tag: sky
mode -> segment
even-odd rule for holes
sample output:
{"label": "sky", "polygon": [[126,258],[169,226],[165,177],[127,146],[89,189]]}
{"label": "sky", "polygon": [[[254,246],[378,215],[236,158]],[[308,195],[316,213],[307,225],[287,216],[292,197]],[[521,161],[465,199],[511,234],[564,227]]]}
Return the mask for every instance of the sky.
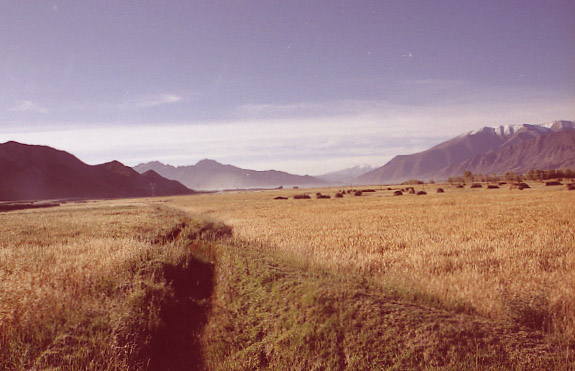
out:
{"label": "sky", "polygon": [[361,164],[381,166],[397,155],[419,152],[459,134],[484,126],[536,124],[562,119],[575,120],[575,0],[490,0],[478,1],[456,0],[307,0],[159,1],[143,0],[61,1],[35,0],[20,1],[0,0],[0,144],[13,139],[22,143],[47,145],[70,152],[91,165],[116,159],[129,166],[155,160],[174,165],[191,165],[205,158],[256,170],[276,169],[299,174],[317,175]]}

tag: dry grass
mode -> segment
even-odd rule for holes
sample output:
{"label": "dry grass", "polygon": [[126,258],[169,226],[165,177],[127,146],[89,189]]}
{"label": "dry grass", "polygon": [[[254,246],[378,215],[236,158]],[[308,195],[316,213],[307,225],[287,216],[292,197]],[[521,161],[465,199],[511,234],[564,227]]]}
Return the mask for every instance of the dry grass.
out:
{"label": "dry grass", "polygon": [[565,370],[574,368],[573,357],[558,346],[547,341],[541,333],[519,330],[512,324],[410,302],[387,292],[364,275],[339,274],[310,265],[306,259],[298,259],[283,251],[241,244],[217,246],[216,285],[212,299],[212,310],[202,338],[206,370],[253,370],[260,369],[283,370],[419,370],[423,369],[446,370]]}
{"label": "dry grass", "polygon": [[[347,196],[343,198],[295,200],[290,196],[302,192],[292,190],[205,195],[174,199],[169,203],[184,210],[218,219],[232,226],[236,238],[254,245],[287,251],[338,272],[354,272],[378,278],[382,284],[415,300],[435,301],[443,307],[471,313],[475,312],[489,318],[510,320],[518,324],[553,334],[555,339],[571,342],[575,341],[575,193],[560,189],[549,189],[537,184],[533,189],[523,191],[475,189],[457,189],[447,186],[445,194],[436,194],[434,187],[426,186],[427,196],[391,196],[393,191],[386,190],[359,197]],[[288,201],[272,200],[278,195],[290,197]],[[334,195],[337,190],[320,190],[325,194]]]}
{"label": "dry grass", "polygon": [[[393,189],[335,198],[337,190],[321,189],[333,198],[293,200],[302,190],[290,190],[200,195],[159,200],[129,200],[65,205],[50,209],[15,211],[0,215],[0,368],[134,369],[139,368],[165,369],[203,367],[216,369],[291,368],[420,368],[457,369],[470,368],[565,369],[573,366],[572,350],[575,339],[575,193],[541,186],[522,191],[446,188],[446,194],[436,194],[433,187],[426,186],[427,196],[392,196]],[[230,229],[175,212],[172,208],[222,221],[234,228],[234,240],[219,245],[212,242],[230,234]],[[289,200],[273,200],[279,196],[290,196]]]}
{"label": "dry grass", "polygon": [[160,323],[160,302],[171,294],[161,274],[163,265],[181,263],[187,253],[170,242],[170,232],[182,223],[182,216],[142,203],[125,201],[64,205],[54,209],[21,211],[0,214],[1,231],[0,236],[0,368],[12,369],[57,367],[72,368],[125,369],[137,366],[141,359],[142,347],[148,343],[150,334]]}

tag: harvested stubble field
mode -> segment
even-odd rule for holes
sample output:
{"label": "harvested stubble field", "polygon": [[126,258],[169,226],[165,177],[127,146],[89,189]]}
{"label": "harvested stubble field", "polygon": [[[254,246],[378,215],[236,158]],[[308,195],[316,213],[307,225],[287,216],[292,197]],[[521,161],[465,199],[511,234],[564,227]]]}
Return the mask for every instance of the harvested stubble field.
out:
{"label": "harvested stubble field", "polygon": [[[460,312],[475,313],[487,318],[506,320],[549,334],[557,341],[571,344],[575,338],[575,192],[533,184],[533,189],[524,190],[494,189],[460,189],[442,185],[446,192],[437,194],[434,186],[426,185],[427,196],[408,195],[393,197],[393,191],[386,188],[358,197],[347,195],[343,198],[333,197],[337,190],[320,190],[333,198],[300,200],[292,199],[303,190],[285,190],[207,195],[172,200],[171,204],[184,210],[220,220],[233,227],[235,237],[249,244],[288,252],[336,272],[365,275],[403,296]],[[290,200],[273,200],[277,196],[287,196]],[[318,190],[305,190],[312,195]]]}

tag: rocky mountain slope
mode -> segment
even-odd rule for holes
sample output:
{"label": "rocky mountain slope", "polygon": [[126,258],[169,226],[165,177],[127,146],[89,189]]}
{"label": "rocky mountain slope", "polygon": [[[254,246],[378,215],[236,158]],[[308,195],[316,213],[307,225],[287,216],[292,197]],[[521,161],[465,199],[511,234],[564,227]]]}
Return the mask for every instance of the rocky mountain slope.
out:
{"label": "rocky mountain slope", "polygon": [[512,170],[521,172],[536,168],[545,169],[569,166],[568,158],[575,158],[575,152],[561,138],[570,136],[575,130],[575,123],[570,121],[555,121],[550,123],[539,125],[532,125],[526,124],[513,126],[486,127],[466,133],[435,146],[425,151],[410,155],[401,155],[394,158],[386,164],[356,179],[357,183],[367,184],[396,183],[415,178],[424,180],[435,179],[445,179],[450,176],[459,175],[465,170],[486,173],[498,173]]}
{"label": "rocky mountain slope", "polygon": [[564,132],[552,132],[548,134],[517,142],[511,145],[507,145],[500,149],[477,156],[445,170],[447,176],[454,174],[462,174],[464,170],[469,170],[475,174],[479,173],[486,174],[502,174],[508,171],[512,171],[522,174],[530,170],[539,169],[543,170],[550,169],[575,169],[575,131],[566,131]]}

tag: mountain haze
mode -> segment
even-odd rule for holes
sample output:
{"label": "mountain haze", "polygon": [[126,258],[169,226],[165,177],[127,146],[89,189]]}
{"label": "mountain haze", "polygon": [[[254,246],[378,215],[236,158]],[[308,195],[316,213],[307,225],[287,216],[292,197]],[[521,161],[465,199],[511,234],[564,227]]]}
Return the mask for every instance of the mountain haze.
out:
{"label": "mountain haze", "polygon": [[274,170],[260,171],[244,169],[229,165],[225,165],[213,160],[206,159],[199,161],[196,165],[174,167],[157,161],[141,164],[134,167],[136,171],[142,173],[149,170],[153,170],[166,178],[176,180],[193,189],[206,190],[237,189],[274,188],[282,186],[286,187],[299,186],[309,187],[325,185],[324,181],[307,175],[303,176],[295,175],[284,172]]}
{"label": "mountain haze", "polygon": [[507,171],[526,171],[537,168],[544,169],[569,166],[569,158],[575,158],[575,151],[570,147],[568,138],[564,141],[560,138],[570,137],[575,128],[575,123],[570,121],[555,121],[550,123],[539,125],[526,124],[514,126],[485,127],[466,133],[435,146],[425,151],[410,155],[398,155],[386,164],[356,179],[358,183],[367,184],[390,183],[396,183],[415,178],[423,180],[436,179],[445,179],[450,176],[460,175],[465,170],[486,173],[499,173]]}
{"label": "mountain haze", "polygon": [[112,198],[173,195],[178,194],[189,194],[193,192],[178,182],[166,179],[153,172],[141,174],[115,160],[114,161],[99,165],[88,165],[69,153],[51,148],[46,146],[28,145],[15,142],[0,143],[0,201],[87,198]]}
{"label": "mountain haze", "polygon": [[320,179],[330,184],[352,184],[355,179],[365,174],[370,171],[374,170],[374,167],[367,165],[359,165],[353,167],[316,176],[316,178]]}

